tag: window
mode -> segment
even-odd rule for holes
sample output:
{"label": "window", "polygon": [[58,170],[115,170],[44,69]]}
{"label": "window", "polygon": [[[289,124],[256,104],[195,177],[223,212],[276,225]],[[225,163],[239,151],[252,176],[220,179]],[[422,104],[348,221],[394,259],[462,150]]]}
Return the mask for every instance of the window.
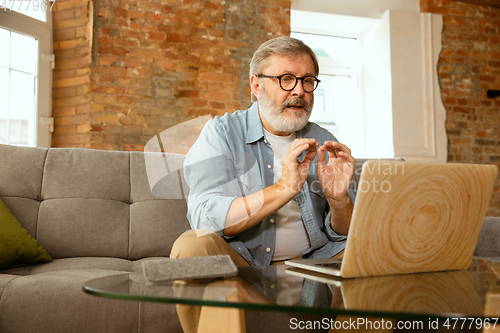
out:
{"label": "window", "polygon": [[315,101],[310,120],[330,131],[339,141],[344,143],[359,154],[364,152],[363,131],[359,123],[352,119],[361,119],[361,111],[359,81],[359,77],[361,70],[361,48],[358,38],[345,36],[335,36],[322,34],[301,32],[291,32],[291,37],[298,38],[312,48],[318,58],[320,69],[319,78],[321,82],[315,92]]}
{"label": "window", "polygon": [[442,16],[419,12],[419,0],[397,0],[389,2],[381,0],[326,1],[320,0],[293,0],[291,15],[291,36],[301,39],[315,50],[320,64],[320,86],[324,90],[316,89],[315,106],[311,119],[333,133],[339,141],[346,144],[356,158],[382,158],[403,157],[406,161],[425,162],[445,162],[447,155],[445,120],[446,112],[441,100],[436,68],[441,46]]}
{"label": "window", "polygon": [[38,80],[37,69],[38,42],[35,38],[29,37],[0,28],[0,44],[5,46],[4,51],[0,57],[0,99],[1,103],[0,114],[0,143],[18,145],[35,146],[34,134],[34,127],[36,112],[36,96],[37,90],[35,86]]}
{"label": "window", "polygon": [[[23,2],[21,9],[18,1],[11,12],[10,7],[0,9],[0,43],[2,51],[0,55],[0,143],[16,145],[50,147],[51,116],[51,89],[52,41],[52,33],[50,12],[44,12],[31,7],[26,11],[27,2]],[[5,6],[0,0],[0,6]],[[33,1],[29,3],[33,6]]]}

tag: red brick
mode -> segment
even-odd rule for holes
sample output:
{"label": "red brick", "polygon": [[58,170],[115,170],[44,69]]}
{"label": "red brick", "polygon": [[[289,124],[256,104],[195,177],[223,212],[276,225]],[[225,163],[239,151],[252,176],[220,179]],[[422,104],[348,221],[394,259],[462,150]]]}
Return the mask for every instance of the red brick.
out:
{"label": "red brick", "polygon": [[126,10],[122,8],[114,8],[113,11],[115,17],[123,18],[127,18],[127,10]]}
{"label": "red brick", "polygon": [[455,105],[456,103],[456,99],[454,98],[449,97],[445,97],[443,101],[445,103],[443,104],[450,105]]}
{"label": "red brick", "polygon": [[60,21],[57,24],[57,28],[61,29],[74,27],[78,27],[87,26],[89,22],[89,18],[87,17],[79,17],[81,18],[76,18],[68,20]]}
{"label": "red brick", "polygon": [[188,40],[187,36],[183,36],[178,34],[170,33],[168,33],[167,36],[167,42],[176,43],[186,43]]}
{"label": "red brick", "polygon": [[99,59],[99,64],[104,65],[110,65],[117,61],[119,59],[115,56],[100,56]]}
{"label": "red brick", "polygon": [[72,115],[76,114],[76,107],[74,106],[66,106],[68,107],[63,107],[53,108],[52,112],[52,116],[55,117],[60,117],[65,116]]}
{"label": "red brick", "polygon": [[107,86],[98,86],[91,89],[92,92],[116,95],[116,94],[120,95],[124,94],[126,89],[125,87]]}
{"label": "red brick", "polygon": [[478,78],[479,81],[488,82],[494,83],[495,82],[497,78],[495,76],[479,75]]}
{"label": "red brick", "polygon": [[147,33],[148,39],[153,40],[160,41],[164,41],[166,37],[165,33],[159,32],[149,32]]}
{"label": "red brick", "polygon": [[162,16],[161,15],[157,15],[153,13],[148,13],[146,16],[146,20],[151,21],[155,21],[160,22],[164,20]]}
{"label": "red brick", "polygon": [[116,102],[120,104],[128,104],[130,105],[134,103],[136,99],[132,97],[128,96],[116,96]]}
{"label": "red brick", "polygon": [[129,11],[128,13],[128,17],[131,19],[143,19],[145,18],[145,14],[140,12],[134,11]]}
{"label": "red brick", "polygon": [[232,75],[220,73],[200,73],[199,78],[202,81],[208,81],[227,82],[225,83],[231,82],[232,78]]}
{"label": "red brick", "polygon": [[52,138],[52,145],[58,147],[67,147],[67,144],[80,143],[90,142],[91,138],[91,134],[66,134],[64,135],[54,135]]}
{"label": "red brick", "polygon": [[75,28],[69,28],[67,29],[61,29],[55,30],[53,31],[53,35],[54,41],[57,41],[71,39],[76,37],[76,32]]}
{"label": "red brick", "polygon": [[162,55],[160,51],[152,49],[136,49],[129,52],[129,56],[134,57],[150,59],[158,59],[162,58]]}
{"label": "red brick", "polygon": [[77,7],[74,9],[75,15],[75,17],[79,17],[86,16],[84,17],[88,16],[88,7],[86,6],[80,6],[82,7]]}
{"label": "red brick", "polygon": [[73,9],[69,9],[71,10],[60,11],[54,12],[52,13],[53,21],[58,22],[71,19],[75,17],[75,13]]}
{"label": "red brick", "polygon": [[110,37],[99,37],[98,40],[98,45],[107,45],[112,46],[116,43],[110,39],[108,38]]}

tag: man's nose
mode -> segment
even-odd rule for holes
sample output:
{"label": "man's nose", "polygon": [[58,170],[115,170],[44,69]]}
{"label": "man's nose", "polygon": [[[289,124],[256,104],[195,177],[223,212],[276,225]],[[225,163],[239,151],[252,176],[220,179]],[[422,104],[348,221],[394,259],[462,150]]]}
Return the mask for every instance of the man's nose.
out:
{"label": "man's nose", "polygon": [[297,80],[297,83],[293,90],[290,92],[292,96],[296,96],[300,97],[305,95],[305,92],[303,88],[302,82],[301,80]]}

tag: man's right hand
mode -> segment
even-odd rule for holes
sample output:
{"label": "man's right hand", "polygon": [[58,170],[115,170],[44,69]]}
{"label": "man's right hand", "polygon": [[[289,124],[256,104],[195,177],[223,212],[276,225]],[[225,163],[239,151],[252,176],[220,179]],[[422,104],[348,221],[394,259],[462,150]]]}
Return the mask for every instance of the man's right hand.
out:
{"label": "man's right hand", "polygon": [[[316,149],[320,144],[314,139],[295,139],[292,143],[282,159],[282,173],[281,178],[277,184],[282,187],[285,195],[293,197],[300,192],[307,178],[309,172],[309,168],[317,153]],[[307,151],[302,162],[297,159],[306,149]]]}
{"label": "man's right hand", "polygon": [[[296,139],[282,158],[282,176],[278,183],[267,187],[260,191],[247,196],[238,198],[233,201],[226,217],[224,235],[228,236],[235,235],[254,226],[270,215],[275,212],[291,200],[300,192],[308,175],[310,165],[316,155],[316,148],[320,144],[314,139]],[[303,161],[299,162],[298,158],[305,150],[309,151],[305,155]]]}

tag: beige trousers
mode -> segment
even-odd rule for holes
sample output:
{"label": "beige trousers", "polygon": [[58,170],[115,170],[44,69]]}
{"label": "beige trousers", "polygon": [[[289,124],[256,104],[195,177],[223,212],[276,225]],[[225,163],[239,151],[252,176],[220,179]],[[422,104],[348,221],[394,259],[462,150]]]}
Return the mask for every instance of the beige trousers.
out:
{"label": "beige trousers", "polygon": [[[245,332],[245,321],[244,310],[235,308],[216,307],[204,306],[192,306],[177,304],[176,307],[180,323],[184,332],[189,333],[226,332],[230,333],[241,332]],[[223,238],[212,232],[204,230],[192,230],[184,233],[174,243],[170,256],[172,258],[179,258],[199,256],[224,255],[229,255],[232,259],[236,266],[250,266]],[[240,292],[234,295],[228,296],[228,301],[231,301],[230,296],[235,301],[239,298],[246,296],[256,298],[260,297],[257,292],[252,295],[252,286],[242,286]],[[349,322],[349,319],[356,317],[341,316],[337,316],[336,321],[345,321]],[[177,286],[178,292],[182,293],[182,284]],[[379,330],[369,331],[364,332],[389,332],[385,330]],[[343,251],[334,256],[335,257],[342,257]],[[348,330],[337,331],[332,329],[330,332],[344,332]],[[259,299],[259,302],[265,302],[265,299]],[[279,264],[284,261],[272,263]]]}
{"label": "beige trousers", "polygon": [[[182,328],[185,333],[226,332],[245,332],[244,311],[240,309],[203,306],[193,306],[177,304],[176,307],[178,315]],[[172,258],[179,258],[199,256],[224,255],[229,255],[232,259],[236,266],[250,266],[223,238],[212,232],[204,230],[192,230],[184,233],[174,242],[170,256]]]}

